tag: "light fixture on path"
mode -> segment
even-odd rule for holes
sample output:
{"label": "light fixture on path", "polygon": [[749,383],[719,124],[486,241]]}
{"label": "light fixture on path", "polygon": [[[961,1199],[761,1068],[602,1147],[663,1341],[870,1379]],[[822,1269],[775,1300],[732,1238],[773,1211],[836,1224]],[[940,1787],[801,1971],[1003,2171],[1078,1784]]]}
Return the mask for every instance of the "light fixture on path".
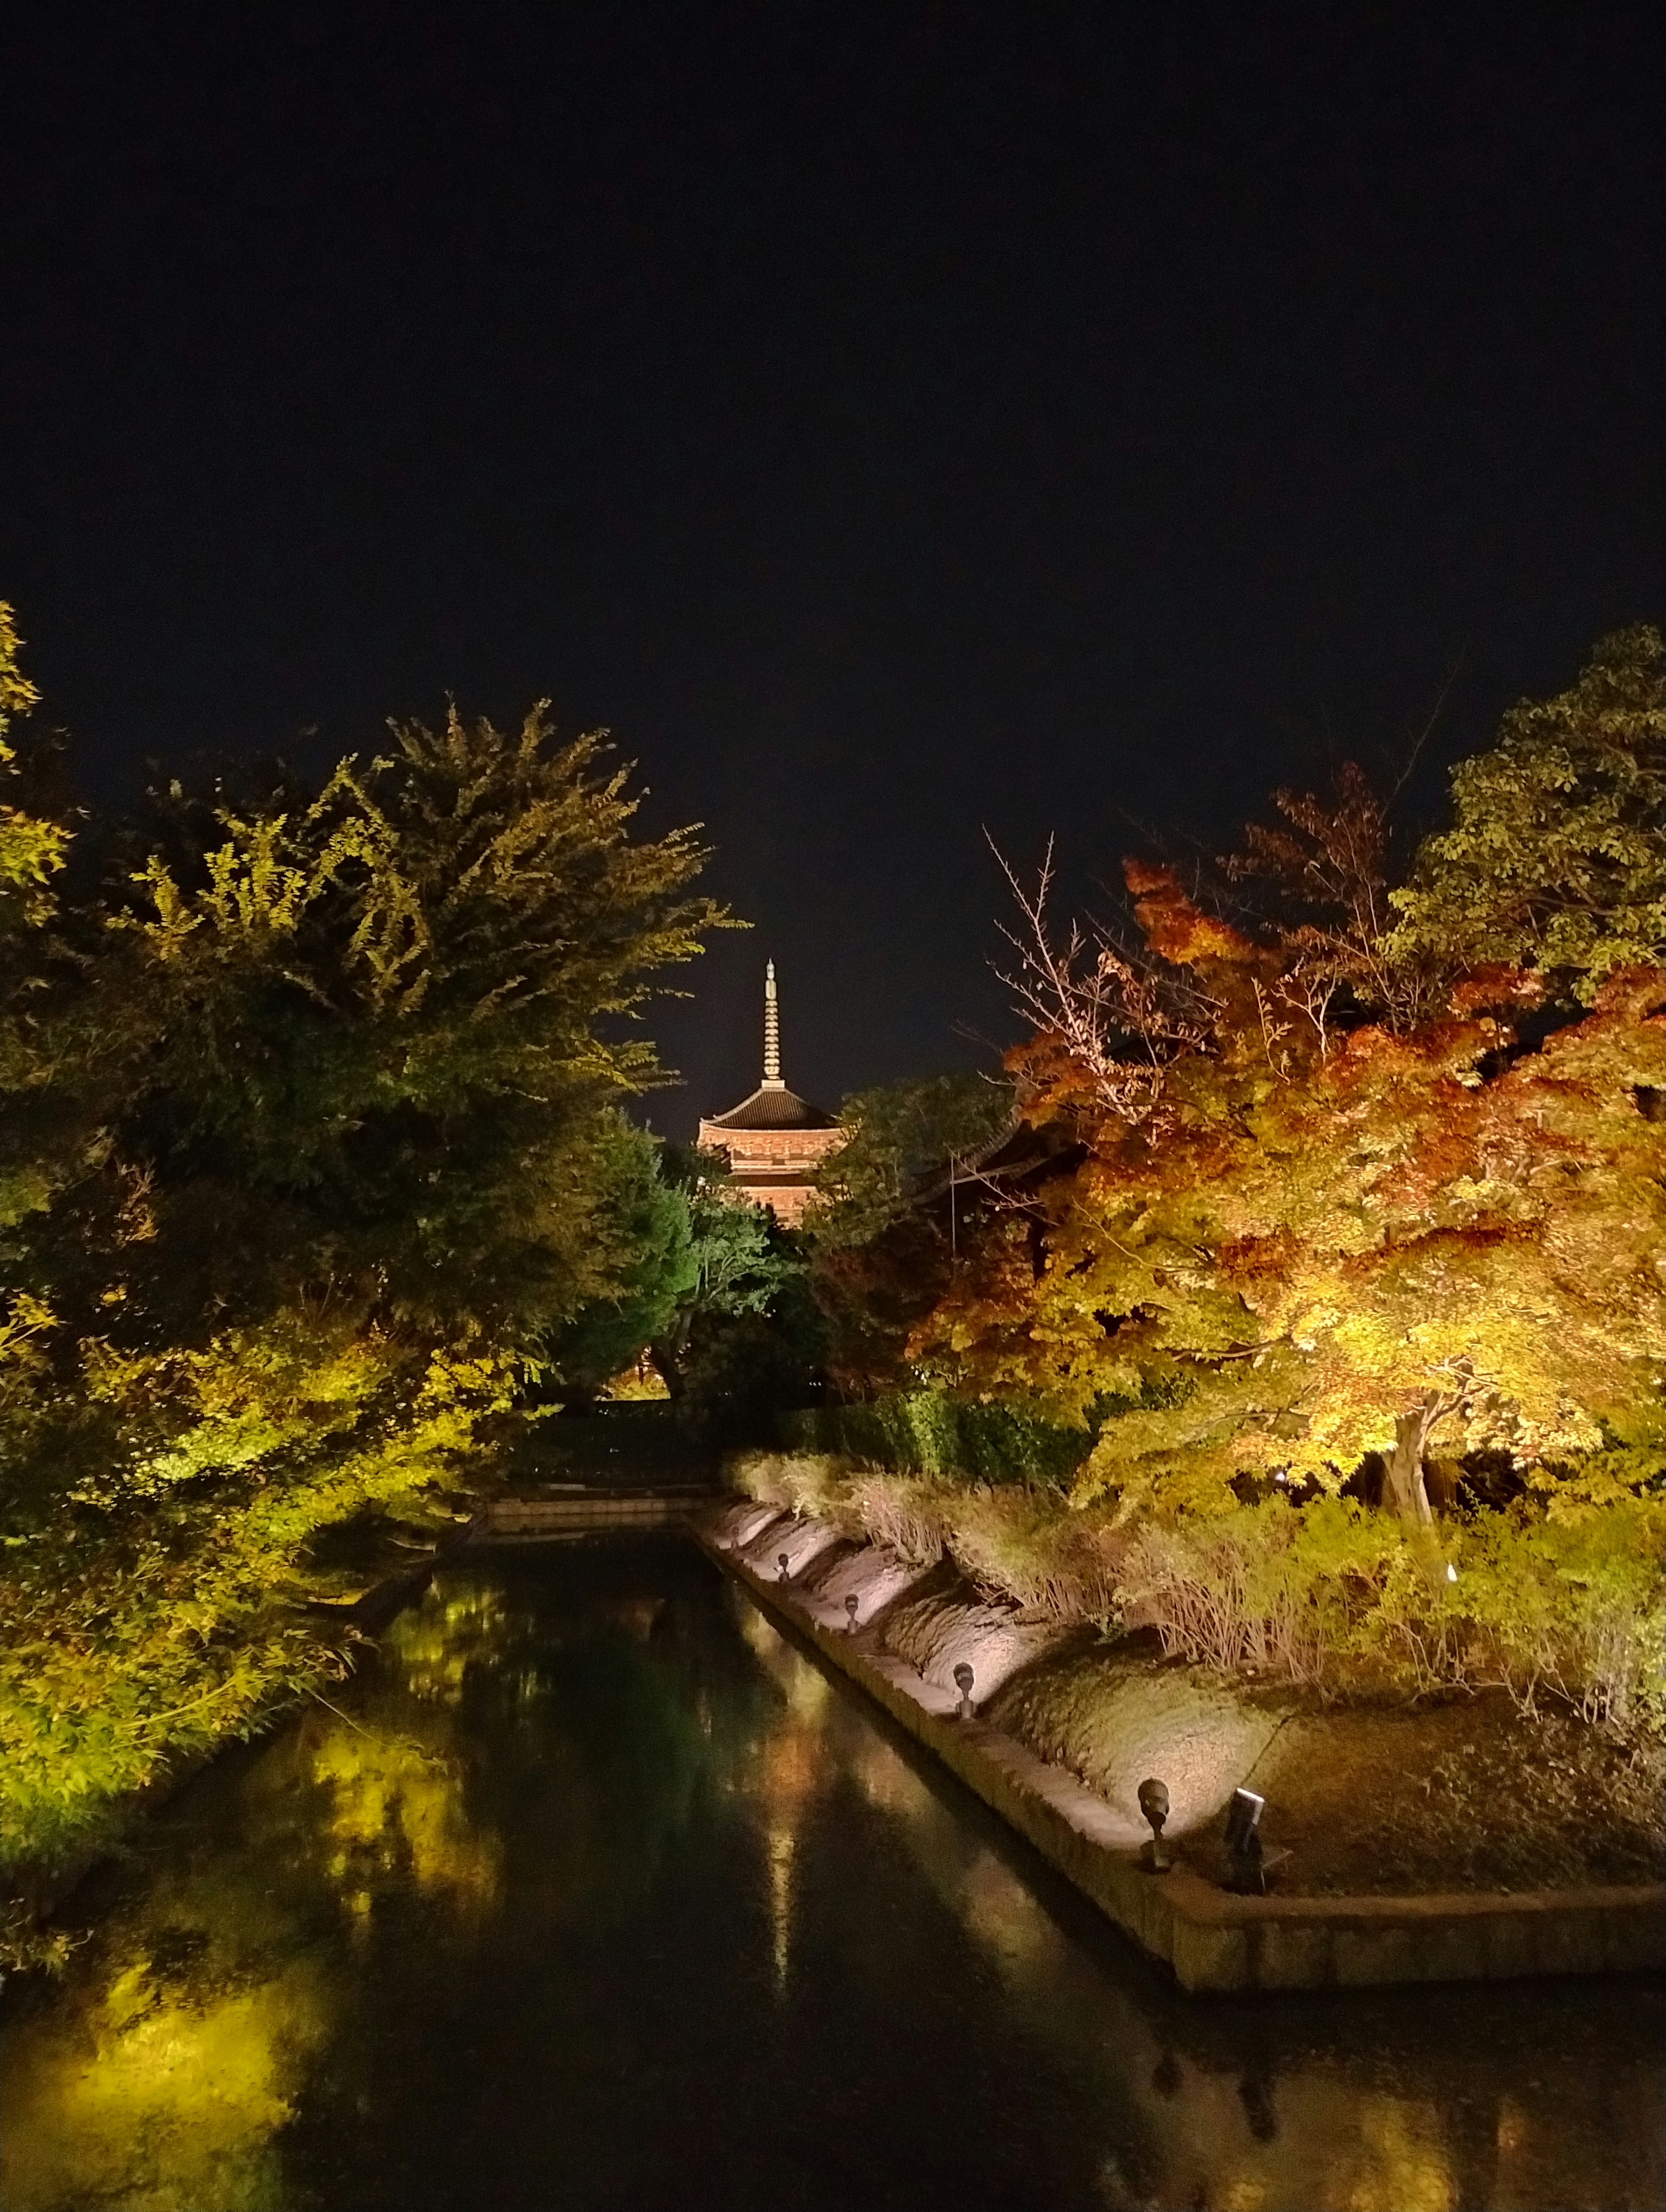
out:
{"label": "light fixture on path", "polygon": [[1156,1874],[1169,1871],[1171,1863],[1163,1846],[1162,1831],[1170,1813],[1170,1802],[1167,1787],[1161,1780],[1152,1778],[1140,1783],[1137,1794],[1140,1810],[1153,1831],[1152,1841],[1147,1849],[1147,1869]]}

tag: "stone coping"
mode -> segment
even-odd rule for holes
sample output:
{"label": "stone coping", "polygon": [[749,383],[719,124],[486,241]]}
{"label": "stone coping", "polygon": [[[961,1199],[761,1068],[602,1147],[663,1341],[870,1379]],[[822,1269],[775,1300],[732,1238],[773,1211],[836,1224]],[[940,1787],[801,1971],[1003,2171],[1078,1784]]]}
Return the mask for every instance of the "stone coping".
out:
{"label": "stone coping", "polygon": [[710,1557],[748,1590],[762,1608],[863,1689],[1146,1951],[1168,1966],[1188,1992],[1295,1990],[1649,1971],[1666,1968],[1666,1884],[1512,1893],[1483,1892],[1413,1896],[1238,1896],[1219,1888],[1182,1863],[1159,1877],[1143,1869],[1114,1810],[1072,1775],[983,1721],[956,1719],[954,1693],[920,1680],[908,1664],[879,1649],[870,1629],[852,1633],[834,1609],[759,1575],[694,1522],[691,1531]]}

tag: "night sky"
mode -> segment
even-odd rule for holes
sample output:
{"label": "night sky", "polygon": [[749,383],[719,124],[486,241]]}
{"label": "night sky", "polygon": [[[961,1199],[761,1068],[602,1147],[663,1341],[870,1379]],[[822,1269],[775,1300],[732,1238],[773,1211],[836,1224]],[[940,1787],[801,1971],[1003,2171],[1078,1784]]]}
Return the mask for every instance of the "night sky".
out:
{"label": "night sky", "polygon": [[1011,1026],[988,969],[1003,896],[982,828],[1026,863],[1056,829],[1074,883],[1110,876],[1146,822],[1217,850],[1273,785],[1350,751],[1380,757],[1445,701],[1411,805],[1438,804],[1444,763],[1483,744],[1513,696],[1563,686],[1602,629],[1662,613],[1658,59],[1643,9],[957,6],[481,6],[24,7],[9,15],[0,161],[0,596],[15,601],[52,718],[72,728],[86,784],[107,796],[133,787],[146,757],[220,750],[372,750],[386,714],[436,714],[447,695],[503,720],[547,692],[567,729],[607,724],[647,776],[652,823],[702,818],[720,851],[713,884],[758,926],[690,971],[696,997],[659,1025],[689,1085],[654,1112],[672,1129],[731,1103],[756,1080],[762,961],[781,969],[788,1081],[829,1103],[860,1084],[969,1063]]}

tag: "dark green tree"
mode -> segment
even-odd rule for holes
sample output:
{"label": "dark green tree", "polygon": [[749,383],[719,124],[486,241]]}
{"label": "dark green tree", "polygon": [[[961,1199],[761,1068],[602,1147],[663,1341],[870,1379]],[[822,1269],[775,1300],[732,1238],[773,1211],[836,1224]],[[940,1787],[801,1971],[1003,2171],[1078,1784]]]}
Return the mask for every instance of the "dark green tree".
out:
{"label": "dark green tree", "polygon": [[607,1296],[593,1300],[551,1336],[546,1354],[551,1386],[569,1408],[590,1404],[605,1383],[636,1361],[651,1344],[666,1342],[700,1285],[701,1260],[696,1251],[688,1194],[664,1176],[661,1145],[618,1115],[612,1115],[613,1149],[605,1212],[623,1256],[617,1264],[615,1285]]}
{"label": "dark green tree", "polygon": [[1505,717],[1496,745],[1453,770],[1453,825],[1425,842],[1408,885],[1391,895],[1400,919],[1385,943],[1389,957],[1402,963],[1432,963],[1444,972],[1490,963],[1529,967],[1545,976],[1556,992],[1592,1005],[1604,977],[1615,969],[1666,960],[1666,643],[1657,628],[1639,624],[1602,639],[1574,686],[1547,701],[1523,701]]}
{"label": "dark green tree", "polygon": [[869,1243],[908,1212],[922,1179],[982,1146],[1012,1120],[1014,1108],[1011,1084],[963,1071],[927,1078],[906,1079],[853,1094],[844,1101],[838,1115],[845,1139],[822,1163],[817,1175],[818,1197],[806,1220],[807,1233],[819,1249],[845,1248]]}
{"label": "dark green tree", "polygon": [[802,1255],[768,1210],[747,1200],[730,1186],[726,1162],[715,1155],[666,1147],[663,1170],[686,1208],[692,1276],[651,1347],[654,1362],[673,1400],[684,1399],[693,1371],[711,1367],[714,1346],[743,1318],[765,1328],[787,1288],[805,1273]]}
{"label": "dark green tree", "polygon": [[825,1361],[831,1381],[849,1397],[908,1387],[912,1376],[904,1353],[910,1329],[947,1287],[952,1252],[939,1212],[917,1203],[921,1188],[954,1163],[970,1158],[1013,1119],[1014,1105],[1011,1085],[969,1073],[958,1073],[877,1086],[848,1097],[840,1111],[845,1141],[824,1161],[818,1175],[818,1195],[806,1214],[803,1229],[811,1259],[811,1288],[824,1323]]}

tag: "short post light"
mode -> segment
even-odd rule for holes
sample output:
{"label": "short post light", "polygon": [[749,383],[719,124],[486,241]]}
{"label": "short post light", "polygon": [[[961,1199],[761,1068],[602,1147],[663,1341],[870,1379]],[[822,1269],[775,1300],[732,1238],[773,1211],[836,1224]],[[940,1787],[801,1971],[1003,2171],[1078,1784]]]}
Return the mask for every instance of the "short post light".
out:
{"label": "short post light", "polygon": [[1160,1779],[1148,1778],[1139,1785],[1137,1795],[1140,1812],[1152,1830],[1152,1838],[1147,1849],[1146,1864],[1149,1871],[1160,1874],[1169,1870],[1172,1862],[1164,1848],[1162,1832],[1170,1810],[1170,1800],[1166,1786]]}
{"label": "short post light", "polygon": [[1231,1887],[1240,1893],[1265,1895],[1266,1890],[1262,1843],[1258,1826],[1266,1800],[1259,1795],[1242,1786],[1235,1790],[1229,1804],[1225,1840],[1230,1865]]}
{"label": "short post light", "polygon": [[958,1717],[963,1721],[969,1721],[975,1717],[972,1695],[975,1681],[974,1669],[964,1660],[953,1668],[953,1680],[960,1693]]}
{"label": "short post light", "polygon": [[848,1618],[848,1633],[853,1635],[856,1632],[859,1600],[855,1593],[848,1593],[844,1599],[844,1607]]}

